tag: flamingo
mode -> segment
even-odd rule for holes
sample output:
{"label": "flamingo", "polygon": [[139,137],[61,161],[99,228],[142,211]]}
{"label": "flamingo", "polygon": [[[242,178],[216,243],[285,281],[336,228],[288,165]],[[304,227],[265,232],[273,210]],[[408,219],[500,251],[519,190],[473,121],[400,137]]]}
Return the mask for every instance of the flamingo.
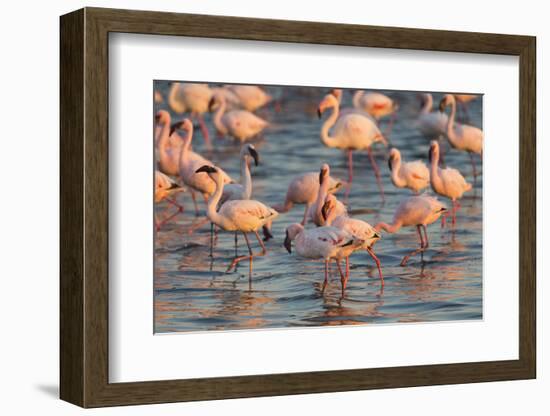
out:
{"label": "flamingo", "polygon": [[[254,257],[266,255],[267,251],[258,233],[258,229],[262,227],[267,221],[271,221],[277,217],[278,213],[273,209],[256,200],[234,200],[228,201],[222,205],[218,212],[216,208],[222,196],[224,187],[224,174],[220,169],[209,165],[204,165],[196,170],[196,174],[206,174],[215,184],[215,191],[209,198],[207,208],[207,216],[211,222],[226,231],[238,231],[242,232],[249,250],[249,256],[244,256],[236,257],[229,266],[226,272],[230,271],[242,260],[249,259],[249,274],[250,278],[252,274],[252,261]],[[254,232],[262,250],[260,253],[254,254],[251,248],[247,233]]]}
{"label": "flamingo", "polygon": [[254,114],[246,110],[233,110],[226,112],[226,101],[224,96],[219,94],[214,94],[209,103],[209,107],[210,111],[216,110],[213,119],[214,124],[219,134],[224,135],[229,135],[242,142],[250,139],[262,132],[268,125],[267,122]]}
{"label": "flamingo", "polygon": [[[384,196],[379,170],[371,150],[372,143],[381,142],[387,146],[387,141],[384,137],[375,123],[370,119],[360,114],[351,113],[343,115],[339,119],[339,105],[338,100],[333,94],[327,94],[319,105],[318,110],[319,118],[327,108],[333,108],[332,113],[323,124],[320,135],[322,143],[326,146],[346,150],[348,154],[348,166],[349,178],[348,180],[350,187],[353,179],[353,167],[352,156],[353,150],[367,150],[383,200]],[[329,128],[334,127],[332,136],[329,135]]]}
{"label": "flamingo", "polygon": [[340,265],[340,260],[348,257],[355,250],[363,244],[363,240],[358,240],[346,231],[335,227],[324,226],[313,229],[305,230],[301,224],[296,223],[290,225],[286,230],[286,234],[284,245],[288,252],[292,254],[292,241],[295,241],[295,246],[297,254],[302,257],[312,259],[323,259],[325,264],[325,272],[322,290],[323,294],[328,282],[328,277],[329,261],[334,260],[337,264],[341,280],[341,292],[343,297],[347,280],[345,275],[342,271]]}
{"label": "flamingo", "polygon": [[427,138],[431,140],[437,139],[446,134],[446,129],[448,120],[448,116],[446,114],[439,111],[433,111],[433,96],[429,93],[423,93],[421,96],[423,103],[421,111],[416,122],[416,126],[421,133]]}
{"label": "flamingo", "polygon": [[460,105],[464,113],[465,119],[468,120],[469,118],[469,114],[468,107],[469,103],[478,97],[478,95],[470,94],[454,94],[455,99],[458,105],[459,104]]}
{"label": "flamingo", "polygon": [[[348,232],[356,239],[363,241],[363,244],[357,248],[366,250],[377,265],[380,281],[383,287],[384,281],[380,261],[373,250],[373,246],[381,237],[379,233],[369,224],[365,221],[349,217],[346,215],[338,215],[337,201],[334,195],[329,195],[322,209],[323,216],[325,217],[325,222],[327,226],[333,226]],[[343,285],[345,289],[349,275],[349,258],[346,258],[346,279]]]}
{"label": "flamingo", "polygon": [[[221,207],[226,202],[230,200],[248,200],[251,198],[252,190],[252,180],[250,172],[250,157],[254,160],[255,165],[258,166],[259,160],[259,155],[255,148],[252,144],[246,144],[242,146],[240,154],[240,179],[239,183],[231,183],[224,186],[223,193],[219,203]],[[238,233],[235,231],[235,253],[237,253]],[[268,229],[266,237],[273,238]],[[264,228],[264,234],[266,233],[265,226]]]}
{"label": "flamingo", "polygon": [[393,184],[398,188],[410,188],[414,193],[418,194],[420,190],[426,188],[429,184],[429,171],[424,162],[419,160],[410,162],[402,162],[400,151],[396,148],[392,148],[389,155],[388,165],[391,172],[391,179]]}
{"label": "flamingo", "polygon": [[[325,217],[322,214],[322,209],[328,195],[330,172],[330,168],[328,164],[322,164],[319,175],[319,189],[316,200],[309,208],[308,216],[309,220],[318,226],[326,225]],[[343,215],[347,215],[347,207],[335,198],[334,209],[336,216]]]}
{"label": "flamingo", "polygon": [[164,100],[162,95],[159,90],[154,90],[154,101],[156,104],[160,104],[164,102]]}
{"label": "flamingo", "polygon": [[377,120],[388,115],[393,114],[397,111],[398,107],[397,103],[389,97],[381,93],[369,91],[357,90],[353,97],[353,104],[355,108],[362,110],[368,113]]}
{"label": "flamingo", "polygon": [[[306,224],[310,207],[317,199],[320,187],[319,172],[308,172],[295,177],[288,186],[284,204],[275,205],[274,208],[280,213],[287,213],[296,204],[305,204],[304,214],[301,224],[304,225]],[[335,193],[343,186],[342,182],[330,176],[328,178],[328,188],[327,192],[330,194]]]}
{"label": "flamingo", "polygon": [[[184,140],[184,143],[181,147],[179,158],[179,175],[183,182],[191,189],[191,193],[195,207],[195,211],[198,216],[198,209],[194,193],[196,191],[202,194],[206,204],[209,196],[214,193],[216,189],[216,184],[206,173],[197,174],[195,170],[204,165],[213,165],[213,163],[196,153],[189,151],[191,145],[193,136],[193,126],[189,118],[182,121],[174,124],[171,128],[171,133],[178,129],[187,130],[187,136]],[[232,182],[232,179],[222,170],[218,168],[225,183]]]}
{"label": "flamingo", "polygon": [[[359,114],[366,117],[370,119],[377,124],[377,120],[369,113],[359,108],[353,107],[340,108],[339,109],[339,117],[349,114]],[[330,94],[334,95],[337,99],[340,106],[342,104],[343,94],[343,90],[338,88],[334,88],[330,90]]]}
{"label": "flamingo", "polygon": [[211,147],[209,135],[207,127],[204,121],[203,114],[208,111],[208,106],[212,93],[207,84],[185,83],[173,82],[168,97],[168,102],[172,110],[179,114],[189,112],[198,119],[205,142],[208,147]]}
{"label": "flamingo", "polygon": [[[154,198],[155,204],[167,198],[175,193],[179,192],[183,190],[183,188],[168,176],[157,170],[155,170],[155,189]],[[159,231],[162,224],[163,224],[175,216],[179,211],[165,219],[161,223],[155,215],[155,222],[156,230]]]}
{"label": "flamingo", "polygon": [[451,94],[446,94],[441,101],[439,108],[442,113],[448,105],[451,107],[451,111],[446,128],[446,135],[449,142],[454,149],[466,151],[469,153],[473,169],[474,180],[477,176],[477,172],[473,154],[477,154],[482,155],[483,145],[483,133],[481,129],[470,125],[455,123],[456,107],[456,102],[455,97]]}
{"label": "flamingo", "polygon": [[[423,260],[423,253],[428,249],[429,245],[427,230],[427,226],[438,220],[441,215],[447,211],[446,207],[434,197],[425,194],[408,197],[400,202],[396,210],[391,224],[381,222],[375,225],[375,231],[383,230],[389,233],[395,233],[403,227],[414,226],[417,228],[417,232],[420,239],[420,247],[409,254],[403,257],[400,266],[405,266],[409,258],[420,253]],[[422,229],[424,230],[425,240],[422,235]]]}
{"label": "flamingo", "polygon": [[[452,203],[452,224],[454,225],[456,221],[456,212],[460,206],[458,199],[462,198],[463,194],[472,189],[472,185],[466,181],[459,171],[449,167],[442,169],[438,166],[439,160],[439,145],[437,141],[432,141],[431,144],[429,153],[430,167],[430,181],[433,191],[440,195],[451,199]],[[441,225],[444,226],[446,215]]]}
{"label": "flamingo", "polygon": [[227,87],[233,94],[237,96],[239,100],[242,107],[249,112],[253,112],[260,108],[264,106],[272,100],[272,97],[259,87],[252,85],[229,85],[225,87]]}

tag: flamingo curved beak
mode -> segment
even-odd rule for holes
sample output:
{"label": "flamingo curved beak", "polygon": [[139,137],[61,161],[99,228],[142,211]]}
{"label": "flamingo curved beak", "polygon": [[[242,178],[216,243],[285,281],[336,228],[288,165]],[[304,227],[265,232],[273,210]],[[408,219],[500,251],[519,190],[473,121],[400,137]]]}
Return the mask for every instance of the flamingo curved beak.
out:
{"label": "flamingo curved beak", "polygon": [[286,236],[284,242],[284,246],[288,252],[289,253],[293,252],[292,251],[292,247],[291,240],[289,236],[288,231],[286,231]]}
{"label": "flamingo curved beak", "polygon": [[195,173],[199,173],[203,172],[208,173],[213,173],[217,172],[216,168],[213,167],[208,165],[204,165],[195,171]]}
{"label": "flamingo curved beak", "polygon": [[393,170],[393,165],[392,167],[394,156],[392,155],[390,155],[388,161],[388,165],[390,172]]}
{"label": "flamingo curved beak", "polygon": [[212,112],[215,106],[216,102],[216,101],[214,97],[212,97],[209,102],[208,107],[209,112]]}
{"label": "flamingo curved beak", "polygon": [[440,101],[439,106],[439,110],[442,114],[445,110],[446,106],[446,99],[444,98]]}
{"label": "flamingo curved beak", "polygon": [[249,145],[248,150],[250,154],[254,160],[255,164],[255,166],[258,166],[259,162],[259,155],[257,151],[254,147],[250,146]]}

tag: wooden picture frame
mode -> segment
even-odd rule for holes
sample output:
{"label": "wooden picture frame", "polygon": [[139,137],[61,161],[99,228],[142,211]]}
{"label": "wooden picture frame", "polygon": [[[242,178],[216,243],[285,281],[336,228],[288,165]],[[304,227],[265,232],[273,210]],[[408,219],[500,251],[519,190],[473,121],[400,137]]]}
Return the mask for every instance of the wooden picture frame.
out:
{"label": "wooden picture frame", "polygon": [[[535,62],[536,44],[535,37],[305,22],[91,8],[86,8],[62,16],[60,20],[61,106],[61,159],[60,334],[60,395],[62,399],[83,407],[91,407],[313,393],[536,378],[536,373],[536,254],[536,148],[535,139],[536,117]],[[339,45],[509,55],[519,56],[520,184],[519,360],[515,360],[298,373],[126,383],[108,383],[108,281],[108,36],[110,32]]]}

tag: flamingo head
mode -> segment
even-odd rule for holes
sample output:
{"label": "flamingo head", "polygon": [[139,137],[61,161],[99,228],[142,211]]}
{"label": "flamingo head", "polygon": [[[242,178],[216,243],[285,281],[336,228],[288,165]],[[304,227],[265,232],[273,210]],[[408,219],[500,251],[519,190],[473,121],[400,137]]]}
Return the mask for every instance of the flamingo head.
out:
{"label": "flamingo head", "polygon": [[321,167],[319,175],[319,184],[321,185],[325,179],[329,177],[330,175],[330,170],[329,165],[325,163]]}
{"label": "flamingo head", "polygon": [[170,130],[170,136],[177,130],[183,130],[189,133],[192,133],[193,129],[193,125],[190,119],[185,119],[179,122],[174,123],[171,127]]}
{"label": "flamingo head", "polygon": [[439,110],[440,112],[444,112],[446,107],[450,105],[455,102],[455,99],[453,95],[451,94],[445,94],[439,104]]}
{"label": "flamingo head", "polygon": [[432,140],[430,144],[429,156],[429,160],[431,164],[432,160],[440,158],[439,157],[439,144],[437,141],[433,140]]}
{"label": "flamingo head", "polygon": [[342,96],[343,96],[343,92],[342,89],[336,88],[334,88],[330,90],[330,94],[331,94],[339,101],[337,102],[341,102]]}
{"label": "flamingo head", "polygon": [[210,176],[213,174],[217,174],[219,171],[215,167],[208,165],[203,165],[203,166],[196,170],[195,173],[198,173],[196,174],[203,172]]}
{"label": "flamingo head", "polygon": [[317,114],[318,112],[318,117],[321,118],[322,113],[328,108],[334,108],[339,106],[339,103],[337,97],[331,93],[326,95],[320,103],[318,107]]}
{"label": "flamingo head", "polygon": [[396,148],[392,148],[389,153],[389,157],[388,162],[389,170],[392,171],[393,169],[393,165],[395,161],[399,161],[401,158],[401,156],[399,150]]}
{"label": "flamingo head", "polygon": [[286,234],[284,242],[284,246],[288,252],[289,253],[293,252],[292,251],[292,242],[296,237],[296,236],[302,232],[304,228],[301,224],[295,223],[296,224],[291,224],[286,230]]}
{"label": "flamingo head", "polygon": [[170,117],[169,113],[165,110],[159,110],[155,115],[154,120],[155,118],[155,123],[160,124],[158,123],[163,123],[170,122]]}
{"label": "flamingo head", "polygon": [[243,147],[244,155],[244,156],[247,160],[247,164],[250,157],[254,160],[255,166],[258,166],[259,162],[259,154],[255,148],[252,144],[248,144]]}
{"label": "flamingo head", "polygon": [[210,99],[209,101],[208,108],[210,112],[211,112],[218,108],[225,100],[223,96],[219,93],[214,93]]}

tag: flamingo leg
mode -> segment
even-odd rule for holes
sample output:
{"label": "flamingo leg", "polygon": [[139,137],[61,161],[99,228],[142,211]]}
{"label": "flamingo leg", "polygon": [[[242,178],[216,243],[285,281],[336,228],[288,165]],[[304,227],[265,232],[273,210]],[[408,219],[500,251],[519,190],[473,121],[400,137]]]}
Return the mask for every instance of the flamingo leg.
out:
{"label": "flamingo leg", "polygon": [[473,170],[474,183],[477,179],[477,171],[475,162],[474,157],[472,152],[469,152],[469,154]]}
{"label": "flamingo leg", "polygon": [[384,137],[389,138],[391,134],[397,115],[395,111],[391,113],[390,118],[388,124],[384,133]]}
{"label": "flamingo leg", "polygon": [[370,147],[368,147],[367,150],[372,167],[374,171],[379,190],[381,195],[382,201],[384,201],[385,200],[383,187],[382,184],[379,169],[372,153],[372,151]]}
{"label": "flamingo leg", "polygon": [[347,282],[346,276],[345,275],[342,271],[341,267],[340,262],[339,260],[335,260],[335,261],[337,265],[338,271],[340,275],[341,285],[341,292],[342,298],[344,295],[345,289]]}
{"label": "flamingo leg", "polygon": [[214,236],[214,224],[212,221],[210,224],[210,250],[209,257],[212,258],[213,258],[213,254]]}
{"label": "flamingo leg", "polygon": [[348,162],[348,179],[350,188],[353,181],[353,151],[350,149],[347,150]]}
{"label": "flamingo leg", "polygon": [[197,116],[201,130],[203,136],[205,141],[207,148],[211,149],[212,147],[208,130],[203,117],[201,114],[197,114]]}
{"label": "flamingo leg", "polygon": [[421,230],[421,225],[417,225],[417,231],[420,241],[420,247],[404,257],[401,261],[400,266],[405,266],[408,261],[410,257],[417,255],[419,253],[423,253],[424,249],[425,249],[424,244],[424,242]]}
{"label": "flamingo leg", "polygon": [[328,283],[329,267],[329,260],[325,260],[325,277],[323,283],[321,292],[324,293],[326,287]]}
{"label": "flamingo leg", "polygon": [[310,203],[306,203],[304,213],[303,219],[301,223],[302,226],[305,226],[307,222],[307,218],[310,206]]}
{"label": "flamingo leg", "polygon": [[244,231],[243,233],[249,252],[249,256],[240,256],[235,258],[226,271],[226,273],[230,272],[234,268],[235,268],[238,263],[244,260],[249,259],[250,263],[250,275],[252,271],[252,258],[260,256],[264,256],[267,252],[266,248],[257,231],[254,232],[262,249],[263,250],[259,253],[254,254],[251,247],[249,241],[248,236]]}
{"label": "flamingo leg", "polygon": [[191,195],[193,202],[195,210],[195,216],[199,216],[198,204],[197,204],[195,192],[191,189],[190,188]]}
{"label": "flamingo leg", "polygon": [[178,203],[175,198],[166,198],[167,202],[168,202],[177,207],[178,208],[178,212],[183,213],[184,211],[184,206]]}
{"label": "flamingo leg", "polygon": [[234,235],[234,243],[235,253],[235,257],[238,257],[238,232],[235,232]]}
{"label": "flamingo leg", "polygon": [[367,251],[371,257],[375,262],[377,266],[378,271],[380,280],[382,286],[384,286],[384,280],[381,268],[381,264],[380,261],[372,249],[373,248],[368,247],[367,250]]}
{"label": "flamingo leg", "polygon": [[178,215],[179,215],[180,211],[176,211],[163,219],[162,221],[158,221],[158,219],[156,215],[155,214],[155,219],[156,231],[160,231],[161,227]]}

